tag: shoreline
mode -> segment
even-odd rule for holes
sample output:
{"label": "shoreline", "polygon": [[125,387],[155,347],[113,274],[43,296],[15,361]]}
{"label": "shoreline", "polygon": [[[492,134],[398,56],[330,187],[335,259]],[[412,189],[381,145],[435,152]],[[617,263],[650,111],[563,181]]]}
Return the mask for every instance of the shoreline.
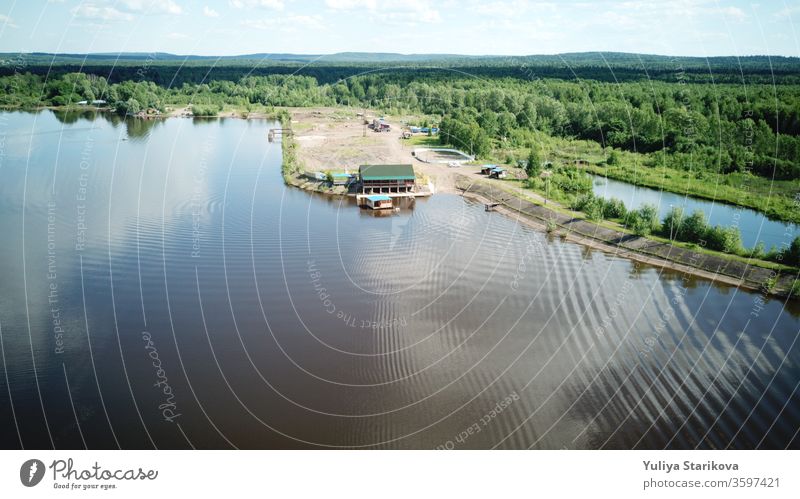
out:
{"label": "shoreline", "polygon": [[[574,243],[653,266],[677,271],[712,281],[758,292],[775,297],[790,298],[789,291],[796,276],[750,264],[744,264],[722,257],[691,250],[612,230],[589,221],[572,218],[558,212],[532,202],[505,190],[495,189],[480,180],[472,179],[462,175],[457,186],[462,197],[484,203],[500,203],[494,210],[536,229],[546,231],[549,220],[555,222],[556,228],[552,233]],[[775,284],[769,288],[766,283],[775,278]]]}
{"label": "shoreline", "polygon": [[190,106],[176,107],[165,113],[147,115],[131,114],[117,114],[112,107],[106,106],[82,105],[69,105],[67,106],[38,106],[34,107],[0,106],[0,110],[8,112],[18,111],[21,112],[37,112],[45,110],[65,112],[88,112],[116,114],[121,117],[142,119],[143,120],[148,120],[174,118],[201,118],[205,119],[224,118],[242,119],[245,120],[251,119],[278,120],[278,114],[281,108],[275,108],[276,110],[272,112],[233,110],[229,111],[222,111],[214,115],[186,115]]}
{"label": "shoreline", "polygon": [[[789,295],[797,275],[782,269],[775,269],[697,249],[690,249],[668,243],[619,231],[530,201],[517,189],[507,189],[481,178],[467,176],[477,167],[464,166],[456,171],[446,166],[421,162],[408,152],[391,147],[394,155],[386,158],[399,158],[398,154],[408,153],[407,161],[413,163],[416,170],[432,179],[436,193],[449,193],[475,199],[484,203],[501,203],[495,210],[544,232],[548,230],[548,221],[555,223],[555,233],[574,243],[661,268],[673,270],[719,283],[759,292],[766,296],[794,298]],[[309,155],[308,145],[294,135],[282,136],[283,161],[282,172],[285,184],[311,192],[327,195],[347,195],[346,190],[329,186],[324,182],[303,178],[305,161]],[[329,137],[324,143],[326,153],[335,157],[336,146],[351,145],[352,137]],[[300,118],[289,111],[278,116],[282,124],[289,127]],[[323,133],[316,129],[313,133]]]}
{"label": "shoreline", "polygon": [[[535,203],[508,189],[495,188],[483,179],[472,179],[460,172],[445,171],[448,177],[441,183],[434,181],[436,192],[458,195],[484,203],[501,203],[494,210],[536,229],[547,233],[547,220],[554,220],[557,228],[552,232],[571,242],[653,266],[678,271],[712,281],[763,293],[766,296],[800,299],[789,294],[797,276],[715,255],[691,250],[613,230],[589,221],[568,216]],[[331,187],[324,182],[303,178],[297,152],[299,144],[292,135],[283,135],[281,140],[282,152],[282,174],[285,184],[313,193],[335,196],[346,196],[348,192],[340,187]],[[280,108],[273,113],[253,113],[243,116],[234,111],[207,118],[263,119],[276,121],[291,128],[292,115],[289,109]],[[85,107],[63,107],[43,106],[34,110],[46,110],[111,112],[108,108]],[[177,108],[167,113],[140,119],[180,118],[187,108]],[[413,163],[424,171],[431,168],[430,164],[417,162]]]}

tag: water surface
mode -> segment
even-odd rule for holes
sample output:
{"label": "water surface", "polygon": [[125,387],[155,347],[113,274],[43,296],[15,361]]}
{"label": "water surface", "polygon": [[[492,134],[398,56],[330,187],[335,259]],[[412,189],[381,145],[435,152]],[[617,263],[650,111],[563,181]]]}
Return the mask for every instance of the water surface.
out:
{"label": "water surface", "polygon": [[443,194],[403,205],[400,211],[384,217],[359,209],[346,199],[322,197],[284,186],[280,175],[281,147],[266,140],[267,121],[175,119],[153,122],[46,113],[1,114],[0,221],[5,242],[0,247],[0,441],[3,448],[284,448],[307,447],[404,448],[798,448],[800,359],[797,342],[800,323],[797,306],[677,273],[666,272],[545,236],[460,197]]}
{"label": "water surface", "polygon": [[738,227],[741,233],[743,246],[750,249],[762,241],[767,250],[773,247],[780,249],[791,243],[796,236],[800,235],[797,225],[769,219],[763,214],[754,210],[734,206],[723,203],[710,201],[660,190],[643,187],[597,175],[590,175],[594,181],[593,191],[596,195],[607,199],[614,198],[622,200],[628,209],[636,209],[645,204],[657,205],[660,220],[674,207],[681,207],[687,216],[697,210],[702,211],[711,225],[730,226]]}

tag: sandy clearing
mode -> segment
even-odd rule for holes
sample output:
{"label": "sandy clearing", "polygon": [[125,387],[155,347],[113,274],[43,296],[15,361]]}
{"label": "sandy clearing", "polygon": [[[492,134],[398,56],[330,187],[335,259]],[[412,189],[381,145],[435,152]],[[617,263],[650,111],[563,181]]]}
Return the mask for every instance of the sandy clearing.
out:
{"label": "sandy clearing", "polygon": [[[412,164],[417,172],[425,176],[434,184],[436,192],[460,193],[455,187],[457,174],[478,174],[480,166],[466,165],[452,169],[445,164],[433,164],[420,161],[412,155],[414,147],[401,138],[402,131],[400,121],[389,116],[386,121],[391,125],[391,132],[375,132],[365,127],[359,110],[335,108],[290,108],[295,136],[300,146],[298,152],[299,158],[306,171],[345,170],[352,172],[357,171],[360,165],[381,163],[392,164]],[[367,116],[380,116],[378,112],[367,110]]]}

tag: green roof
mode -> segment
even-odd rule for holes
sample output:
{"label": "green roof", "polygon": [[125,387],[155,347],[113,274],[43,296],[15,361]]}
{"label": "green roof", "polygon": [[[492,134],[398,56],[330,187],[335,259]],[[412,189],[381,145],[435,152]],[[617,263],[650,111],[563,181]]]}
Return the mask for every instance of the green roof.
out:
{"label": "green roof", "polygon": [[409,164],[396,164],[392,165],[386,164],[378,165],[360,165],[360,175],[363,180],[414,180],[415,178],[413,167]]}

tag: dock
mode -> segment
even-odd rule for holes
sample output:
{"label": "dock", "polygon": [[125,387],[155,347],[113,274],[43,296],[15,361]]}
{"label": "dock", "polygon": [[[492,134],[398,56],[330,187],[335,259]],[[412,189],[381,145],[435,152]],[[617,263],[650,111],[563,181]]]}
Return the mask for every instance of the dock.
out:
{"label": "dock", "polygon": [[273,142],[276,136],[284,136],[282,135],[293,136],[293,131],[289,128],[271,128],[268,132],[268,141]]}
{"label": "dock", "polygon": [[[429,190],[425,190],[421,191],[402,193],[386,193],[381,195],[391,198],[393,200],[399,198],[408,198],[413,199],[419,197],[429,197],[433,195]],[[349,196],[353,196],[356,198],[356,202],[358,206],[363,206],[366,202],[366,198],[373,194],[354,193],[356,194],[350,193]]]}

